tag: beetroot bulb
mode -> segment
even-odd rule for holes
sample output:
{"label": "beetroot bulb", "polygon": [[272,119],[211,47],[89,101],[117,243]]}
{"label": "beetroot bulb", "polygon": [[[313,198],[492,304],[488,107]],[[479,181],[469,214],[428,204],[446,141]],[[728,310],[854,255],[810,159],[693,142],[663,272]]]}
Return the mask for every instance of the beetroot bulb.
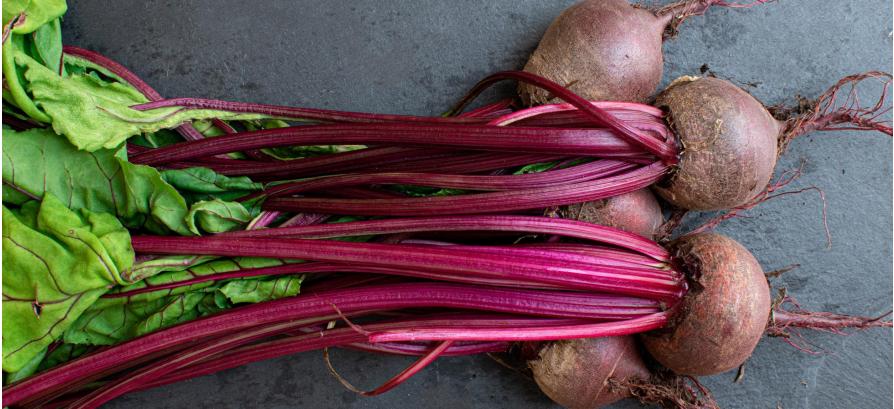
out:
{"label": "beetroot bulb", "polygon": [[[810,132],[841,129],[874,130],[891,135],[890,123],[878,119],[890,109],[884,106],[892,75],[879,71],[845,77],[814,101],[802,101],[803,112],[785,112],[777,110],[777,115],[784,114],[782,119],[776,119],[760,101],[729,81],[710,77],[683,77],[676,80],[656,98],[655,105],[667,111],[667,122],[676,135],[679,145],[679,163],[667,178],[655,186],[655,191],[663,198],[677,207],[692,210],[717,210],[733,208],[744,204],[762,192],[771,179],[778,156],[782,154],[790,141],[796,137]],[[871,77],[883,80],[883,92],[876,105],[866,108],[857,106],[856,84]],[[844,87],[851,87],[847,97],[839,97]],[[837,105],[844,98],[844,105]]]}
{"label": "beetroot bulb", "polygon": [[[524,70],[550,79],[563,85],[585,98],[592,100],[646,101],[656,90],[662,78],[663,66],[662,42],[688,17],[703,14],[710,6],[743,7],[720,0],[693,0],[681,1],[655,9],[630,4],[627,0],[585,0],[566,9],[549,26],[536,49],[525,66]],[[548,92],[522,83],[518,92],[527,105],[536,105],[549,102],[552,98]]]}
{"label": "beetroot bulb", "polygon": [[577,220],[616,228],[634,233],[652,239],[656,237],[664,221],[661,207],[653,193],[648,189],[641,189],[632,192],[599,200],[569,205],[560,209],[559,213],[563,218]]}
{"label": "beetroot bulb", "polygon": [[601,407],[631,396],[628,390],[617,390],[608,386],[609,379],[630,381],[650,378],[650,372],[643,361],[635,338],[631,336],[620,336],[560,341],[548,344],[540,350],[537,357],[528,363],[535,381],[543,392],[555,402],[572,409],[579,409]]}
{"label": "beetroot bulb", "polygon": [[567,340],[546,344],[528,364],[535,381],[543,392],[555,402],[570,409],[590,409],[603,407],[626,398],[637,398],[641,403],[656,404],[666,408],[705,408],[716,407],[711,397],[694,378],[678,377],[661,370],[654,374],[642,358],[641,347],[634,336],[618,336],[586,339]]}

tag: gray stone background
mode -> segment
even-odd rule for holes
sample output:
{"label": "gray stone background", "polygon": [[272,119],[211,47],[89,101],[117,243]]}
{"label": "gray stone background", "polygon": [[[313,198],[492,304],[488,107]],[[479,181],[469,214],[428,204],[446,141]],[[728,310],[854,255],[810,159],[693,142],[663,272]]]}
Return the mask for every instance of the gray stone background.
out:
{"label": "gray stone background", "polygon": [[[437,114],[447,107],[478,79],[493,71],[520,68],[551,20],[572,1],[400,1],[117,1],[73,0],[63,26],[67,43],[97,50],[125,64],[168,97],[195,96],[340,109],[413,114]],[[797,262],[802,266],[774,281],[787,288],[808,308],[848,313],[880,314],[892,308],[892,139],[875,134],[832,131],[796,140],[777,166],[777,174],[806,160],[805,173],[791,188],[816,185],[825,191],[834,246],[827,250],[820,217],[821,203],[815,193],[786,197],[764,204],[746,217],[728,221],[719,230],[746,244],[768,271]],[[697,74],[704,63],[719,76],[754,85],[746,88],[767,104],[791,102],[794,95],[816,96],[843,75],[869,70],[891,70],[892,6],[889,0],[783,0],[749,10],[717,9],[684,24],[678,37],[666,44],[665,83],[680,75]],[[533,384],[484,357],[443,358],[394,391],[377,398],[361,398],[343,388],[328,374],[319,353],[308,353],[259,363],[118,399],[109,407],[232,408],[245,407],[394,408],[554,407]],[[724,408],[890,408],[892,392],[892,331],[875,331],[846,336],[810,333],[809,340],[828,351],[819,355],[804,354],[777,339],[763,339],[747,365],[744,380],[736,385],[733,372],[704,379]],[[361,387],[373,387],[402,369],[410,360],[338,350],[333,359],[340,372]],[[512,89],[504,86],[497,93],[510,96]],[[628,401],[616,407],[639,407]]]}

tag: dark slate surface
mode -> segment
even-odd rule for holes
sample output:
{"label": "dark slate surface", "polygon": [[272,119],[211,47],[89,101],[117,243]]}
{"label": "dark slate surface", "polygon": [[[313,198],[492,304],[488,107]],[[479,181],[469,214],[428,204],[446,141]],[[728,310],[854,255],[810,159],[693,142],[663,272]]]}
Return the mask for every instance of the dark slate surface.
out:
{"label": "dark slate surface", "polygon": [[[132,2],[81,0],[73,2],[64,23],[66,43],[99,50],[133,69],[166,96],[198,96],[343,109],[415,114],[438,114],[481,76],[496,70],[520,68],[551,19],[571,2],[567,1],[364,1],[342,2],[284,1],[152,1]],[[720,229],[749,247],[767,270],[798,262],[802,267],[778,279],[808,308],[877,314],[892,308],[892,198],[891,139],[837,131],[796,140],[777,168],[780,172],[806,160],[805,174],[793,187],[816,185],[825,190],[834,246],[826,250],[820,215],[821,203],[814,193],[783,198],[763,205],[748,218],[729,221]],[[666,43],[666,82],[680,75],[695,74],[704,63],[718,75],[754,85],[747,89],[769,105],[787,101],[797,94],[816,96],[843,75],[873,69],[890,70],[892,41],[891,4],[888,0],[802,0],[773,3],[748,11],[720,9],[686,23],[677,39]],[[378,398],[361,398],[341,387],[328,373],[318,352],[264,362],[118,399],[110,407],[231,408],[245,407],[394,408],[553,407],[532,384],[484,357],[442,359],[398,389]],[[725,408],[889,408],[892,394],[892,332],[872,331],[847,337],[812,333],[809,340],[831,352],[819,355],[804,354],[776,339],[764,339],[747,365],[744,380],[735,385],[732,372],[704,379]],[[403,368],[409,360],[336,350],[333,360],[344,376],[364,387],[372,387]],[[617,407],[639,407],[630,401]]]}

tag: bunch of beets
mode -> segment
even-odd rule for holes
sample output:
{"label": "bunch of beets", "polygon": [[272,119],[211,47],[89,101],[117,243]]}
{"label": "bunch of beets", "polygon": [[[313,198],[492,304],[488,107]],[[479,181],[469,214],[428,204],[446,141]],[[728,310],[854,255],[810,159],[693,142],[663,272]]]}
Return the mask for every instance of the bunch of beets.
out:
{"label": "bunch of beets", "polygon": [[[784,290],[774,297],[762,267],[748,250],[729,237],[709,232],[711,227],[774,196],[795,174],[771,182],[777,159],[797,136],[819,131],[864,130],[890,134],[890,73],[871,72],[845,77],[820,96],[793,107],[767,107],[732,82],[714,77],[681,77],[655,95],[662,76],[662,43],[687,19],[714,7],[746,7],[718,0],[685,0],[654,9],[629,5],[625,0],[586,0],[567,9],[550,26],[523,71],[498,72],[483,79],[456,105],[439,117],[361,113],[192,98],[166,99],[122,65],[93,51],[61,45],[61,23],[67,4],[59,0],[3,3],[3,405],[13,408],[94,408],[119,396],[287,354],[336,347],[419,357],[412,365],[376,389],[361,392],[339,377],[346,386],[363,395],[378,395],[395,387],[441,356],[495,354],[529,374],[556,403],[573,408],[597,408],[628,397],[668,407],[715,407],[716,403],[696,378],[741,368],[763,335],[779,337],[800,348],[801,329],[841,331],[892,326],[888,319],[803,310]],[[468,108],[481,92],[499,81],[517,81],[519,97]],[[677,228],[688,211],[727,211],[687,233]]]}

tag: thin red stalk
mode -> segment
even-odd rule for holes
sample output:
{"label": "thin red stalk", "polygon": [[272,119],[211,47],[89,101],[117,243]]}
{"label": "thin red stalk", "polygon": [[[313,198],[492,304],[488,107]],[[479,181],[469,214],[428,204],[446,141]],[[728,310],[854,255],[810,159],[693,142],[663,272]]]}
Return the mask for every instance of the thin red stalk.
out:
{"label": "thin red stalk", "polygon": [[272,211],[262,211],[259,215],[252,220],[245,228],[247,230],[253,230],[267,227],[268,226],[273,223],[273,221],[282,215],[282,212]]}
{"label": "thin red stalk", "polygon": [[[209,167],[227,175],[303,177],[321,174],[341,173],[383,164],[396,163],[408,160],[424,159],[430,159],[448,156],[457,156],[453,152],[440,150],[398,147],[375,147],[364,149],[291,160],[270,162],[239,160],[231,160],[227,162],[213,162],[201,157],[198,161],[178,162],[164,161],[169,164],[184,163],[192,166],[196,163],[207,163]],[[135,163],[139,163],[140,157],[132,158]]]}
{"label": "thin red stalk", "polygon": [[[361,343],[377,350],[393,350],[398,344],[404,348],[412,348],[408,345],[391,343],[371,344],[364,343],[368,336],[351,328],[338,328],[293,336],[241,347],[204,361],[195,363],[157,380],[145,385],[141,390],[177,382],[268,359],[330,347],[343,346],[354,346]],[[392,323],[380,323],[364,325],[364,329],[373,331],[403,327],[411,328],[417,325],[444,325],[455,320],[446,321],[438,319],[404,320]],[[574,322],[570,320],[542,319],[506,319],[502,322],[516,328]],[[500,320],[487,320],[482,317],[461,322],[457,325],[469,327],[477,324],[500,325]],[[459,355],[464,354],[462,345],[456,345],[445,351],[445,355],[455,354]],[[472,353],[484,352],[473,347],[467,352]],[[506,345],[503,343],[480,343],[482,350],[486,344]]]}
{"label": "thin red stalk", "polygon": [[667,323],[668,313],[664,311],[637,318],[623,321],[531,328],[526,328],[521,331],[517,328],[478,328],[460,329],[417,326],[407,330],[392,330],[370,333],[368,342],[442,341],[446,340],[461,341],[490,340],[513,342],[532,341],[553,341],[557,340],[627,335],[649,331],[661,328]]}
{"label": "thin red stalk", "polygon": [[400,192],[383,189],[376,187],[340,187],[342,188],[331,189],[319,192],[316,192],[322,197],[338,198],[353,199],[364,199],[369,200],[402,198],[406,196]]}
{"label": "thin red stalk", "polygon": [[656,266],[654,259],[615,248],[609,247],[578,243],[554,242],[544,242],[542,243],[520,243],[515,245],[519,247],[527,247],[548,249],[567,252],[579,253],[622,260],[633,263],[650,266]]}
{"label": "thin red stalk", "polygon": [[[147,285],[141,288],[115,293],[104,294],[101,298],[125,298],[141,294],[189,286],[205,282],[263,276],[273,276],[303,274],[318,274],[342,272],[391,275],[458,282],[473,284],[522,288],[557,288],[553,286],[548,286],[517,280],[484,278],[473,276],[460,276],[421,270],[392,267],[368,266],[357,264],[345,264],[322,262],[307,262],[270,267],[239,270],[225,273],[218,273],[189,278],[181,281],[171,282],[155,285]],[[630,274],[662,279],[673,278],[670,274],[654,275],[632,269]]]}
{"label": "thin red stalk", "polygon": [[562,297],[558,295],[555,303],[544,310],[545,303],[524,301],[529,295],[546,294],[550,292],[480,288],[451,284],[393,284],[385,286],[374,286],[317,293],[245,306],[157,331],[79,358],[6,387],[3,392],[4,404],[9,406],[49,397],[75,385],[88,383],[108,374],[137,365],[146,357],[176,348],[188,342],[235,333],[243,329],[281,322],[309,321],[305,325],[339,316],[331,314],[335,305],[343,315],[364,311],[391,310],[422,307],[429,308],[439,307],[482,310],[530,315],[569,317],[568,311],[579,307],[561,304]]}
{"label": "thin red stalk", "polygon": [[646,266],[614,259],[609,257],[597,256],[589,254],[558,251],[548,249],[526,248],[518,248],[518,246],[465,246],[465,250],[493,254],[506,254],[524,257],[551,260],[558,262],[572,261],[589,264],[594,268],[605,267],[622,267],[632,275],[659,278],[681,278],[682,276],[677,272],[668,268]]}
{"label": "thin red stalk", "polygon": [[[428,353],[422,356],[415,362],[404,370],[378,387],[373,390],[359,393],[364,396],[376,396],[391,390],[399,385],[420,371],[433,362],[444,353],[447,349],[453,345],[453,341],[445,341],[440,343]],[[328,358],[326,363],[329,363]]]}
{"label": "thin red stalk", "polygon": [[474,258],[460,246],[441,247],[347,242],[326,240],[241,238],[237,241],[225,236],[194,237],[134,236],[131,243],[136,252],[154,254],[184,254],[284,258],[359,264],[366,266],[405,269],[443,274],[461,279],[470,277],[544,284],[569,289],[598,291],[668,300],[676,300],[682,294],[682,282],[670,278],[660,279],[639,276],[634,269],[602,266],[596,267],[586,263],[567,261],[560,263],[554,261],[495,254],[476,253]]}
{"label": "thin red stalk", "polygon": [[[234,134],[238,132],[237,130],[224,121],[218,118],[212,118],[211,121],[213,125],[225,134]],[[251,159],[265,161],[275,160],[276,159],[264,153],[259,150],[250,150],[243,153]]]}
{"label": "thin red stalk", "polygon": [[[605,264],[636,268],[640,268],[646,271],[655,271],[664,274],[676,274],[669,271],[667,263],[659,262],[649,257],[639,255],[624,251],[592,245],[580,245],[576,247],[566,247],[562,245],[567,243],[531,243],[529,244],[515,244],[510,247],[480,246],[466,246],[465,248],[470,251],[499,252],[510,250],[516,254],[522,254],[542,256],[553,256],[562,258],[580,256],[580,260],[598,260],[600,264]],[[441,246],[446,245],[454,245],[458,243],[443,242],[430,240],[408,239],[398,239],[394,242],[408,244],[431,245]],[[560,238],[560,236],[554,235],[550,238]]]}
{"label": "thin red stalk", "polygon": [[624,140],[636,146],[640,146],[659,157],[670,165],[678,162],[678,153],[674,141],[662,140],[642,132],[619,120],[609,112],[592,104],[585,99],[575,94],[566,88],[548,79],[529,73],[521,71],[505,71],[490,75],[476,84],[458,104],[448,112],[459,112],[484,90],[497,82],[505,80],[513,80],[530,84],[550,92],[554,97],[559,98],[574,106],[591,117],[596,124],[603,124],[613,130]]}
{"label": "thin red stalk", "polygon": [[[552,249],[540,248],[528,246],[524,247],[518,245],[510,246],[467,246],[462,247],[465,251],[493,254],[512,255],[558,262],[571,261],[589,264],[594,268],[607,266],[624,268],[632,275],[657,278],[678,278],[682,276],[677,272],[672,270],[666,265],[649,260],[653,264],[646,264],[639,262],[633,262],[623,259],[600,254],[589,254],[585,252],[574,252],[556,251]],[[395,242],[414,245],[452,246],[457,244],[425,240],[398,240]]]}
{"label": "thin red stalk", "polygon": [[[63,46],[63,53],[83,59],[102,67],[116,75],[143,94],[149,101],[156,101],[164,99],[159,93],[135,74],[122,65],[113,60],[98,53],[88,50],[72,46]],[[199,132],[189,123],[183,123],[175,129],[182,137],[188,141],[192,141],[204,139],[204,136]]]}
{"label": "thin red stalk", "polygon": [[605,177],[637,167],[636,165],[625,162],[610,160],[600,160],[562,169],[527,174],[494,176],[482,175],[458,175],[438,173],[384,173],[337,175],[275,185],[265,190],[262,194],[267,197],[278,197],[342,186],[388,184],[405,184],[419,186],[473,190],[500,191],[544,187],[575,182],[582,182]]}
{"label": "thin red stalk", "polygon": [[511,108],[513,101],[510,97],[494,103],[490,104],[456,115],[456,117],[467,118],[477,118],[488,119],[500,116],[506,113],[511,112]]}
{"label": "thin red stalk", "polygon": [[641,189],[655,183],[665,176],[669,168],[664,164],[657,162],[652,165],[601,179],[570,184],[517,190],[448,196],[428,197],[414,197],[366,200],[362,199],[333,199],[309,197],[293,198],[270,198],[261,205],[263,209],[290,212],[311,212],[376,216],[417,216],[475,214],[506,212],[544,208],[596,200],[611,197]]}
{"label": "thin red stalk", "polygon": [[277,227],[280,228],[313,225],[322,223],[329,219],[330,215],[311,213],[300,213],[293,216],[282,223]]}
{"label": "thin red stalk", "polygon": [[[429,160],[416,160],[376,166],[363,171],[388,172],[433,172],[459,174],[467,174],[504,169],[536,163],[557,161],[565,158],[565,156],[529,154],[503,154],[491,152],[487,153],[474,153],[460,154],[453,157],[446,157]],[[636,163],[629,158],[625,158],[625,160]]]}
{"label": "thin red stalk", "polygon": [[294,327],[293,323],[287,322],[248,330],[244,330],[174,354],[136,371],[129,373],[127,377],[118,380],[107,384],[70,405],[69,409],[93,409],[119,396],[136,389],[141,385],[166,374],[190,362],[194,362],[214,355],[236,346],[241,345],[273,335]]}
{"label": "thin red stalk", "polygon": [[[473,216],[449,216],[372,220],[283,228],[268,229],[253,231],[236,231],[217,235],[225,237],[267,237],[314,239],[429,231],[445,232],[450,231],[496,231],[550,234],[596,242],[615,246],[648,256],[660,262],[666,262],[670,259],[668,251],[656,243],[638,235],[609,227],[574,220],[532,216],[477,215]],[[564,244],[562,248],[572,248],[583,249],[572,244]]]}
{"label": "thin red stalk", "polygon": [[[381,343],[373,344],[361,342],[346,345],[343,347],[362,351],[396,355],[418,356],[424,354],[430,349],[428,346],[409,343]],[[481,341],[479,342],[455,343],[443,353],[443,356],[452,356],[475,355],[484,353],[503,352],[508,349],[510,343],[502,342],[489,342]]]}
{"label": "thin red stalk", "polygon": [[[220,160],[216,158],[202,158],[192,161],[168,162],[163,167],[174,168],[207,167],[227,176],[251,176],[255,179],[268,178],[283,179],[353,172],[363,173],[404,171],[453,173],[466,174],[563,159],[563,156],[530,154],[508,153],[503,154],[493,152],[481,153],[413,148],[390,148],[370,148],[353,151],[271,163],[245,160]],[[631,163],[651,163],[655,159],[643,158],[624,158]]]}
{"label": "thin red stalk", "polygon": [[618,157],[642,155],[643,151],[618,138],[613,131],[605,129],[510,127],[452,124],[448,123],[427,125],[406,123],[359,123],[326,125],[298,126],[245,132],[171,145],[139,154],[132,158],[133,162],[150,165],[254,149],[287,146],[307,146],[329,144],[393,145],[456,149],[465,149],[510,152],[557,154],[580,156]]}
{"label": "thin red stalk", "polygon": [[[589,125],[594,125],[591,117],[580,111],[573,105],[566,103],[541,105],[509,113],[491,120],[488,124],[505,126],[513,124],[528,124],[541,122],[547,124],[555,120],[561,120],[581,123],[585,122]],[[661,109],[648,105],[630,102],[608,101],[590,101],[591,104],[603,109],[624,120],[654,121],[661,120],[665,115]]]}

